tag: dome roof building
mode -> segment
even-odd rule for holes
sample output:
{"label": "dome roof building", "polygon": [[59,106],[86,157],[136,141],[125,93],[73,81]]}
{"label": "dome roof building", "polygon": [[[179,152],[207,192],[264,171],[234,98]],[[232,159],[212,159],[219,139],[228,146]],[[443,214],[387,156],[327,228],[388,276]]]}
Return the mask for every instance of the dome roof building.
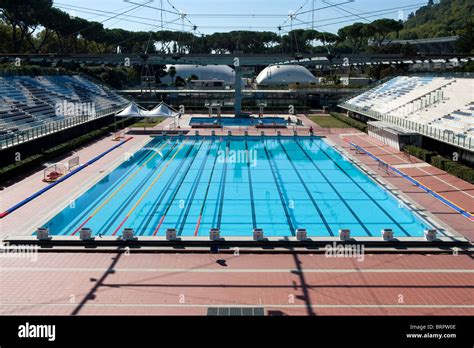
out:
{"label": "dome roof building", "polygon": [[[175,67],[176,71],[175,77],[179,76],[185,80],[193,75],[197,76],[199,80],[218,80],[223,81],[227,84],[234,84],[234,70],[230,67],[226,65],[195,65],[180,64],[176,65],[166,65],[166,71],[169,71],[170,67]],[[165,83],[171,82],[171,79],[169,75],[166,76],[161,79]]]}
{"label": "dome roof building", "polygon": [[298,65],[271,65],[266,68],[257,76],[256,81],[258,85],[284,85],[296,83],[305,84],[318,83],[318,80],[309,70],[302,66]]}

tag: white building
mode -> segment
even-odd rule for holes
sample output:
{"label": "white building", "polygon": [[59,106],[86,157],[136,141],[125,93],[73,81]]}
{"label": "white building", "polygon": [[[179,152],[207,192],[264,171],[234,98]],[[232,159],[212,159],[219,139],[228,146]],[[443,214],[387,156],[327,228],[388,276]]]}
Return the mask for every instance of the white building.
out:
{"label": "white building", "polygon": [[[209,81],[213,80],[222,81],[227,85],[233,85],[235,80],[234,70],[230,67],[226,65],[188,65],[185,64],[181,65],[166,65],[166,71],[168,72],[171,66],[175,67],[176,71],[176,76],[175,74],[174,79],[179,76],[185,80],[193,75],[197,76],[199,80],[205,80]],[[168,75],[161,79],[163,83],[171,83],[171,77]]]}
{"label": "white building", "polygon": [[256,81],[258,85],[285,85],[297,83],[304,84],[317,84],[319,81],[309,70],[302,66],[298,65],[271,65],[266,68],[257,76]]}

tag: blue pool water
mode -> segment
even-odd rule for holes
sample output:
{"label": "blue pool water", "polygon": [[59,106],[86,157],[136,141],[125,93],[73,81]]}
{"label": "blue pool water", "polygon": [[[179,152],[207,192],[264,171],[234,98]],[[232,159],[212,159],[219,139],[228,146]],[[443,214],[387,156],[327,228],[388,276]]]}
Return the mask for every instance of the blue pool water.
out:
{"label": "blue pool water", "polygon": [[190,126],[198,126],[204,124],[215,124],[226,127],[233,126],[252,126],[260,124],[265,125],[273,125],[286,126],[287,122],[285,118],[279,117],[266,117],[262,118],[244,117],[192,117],[190,120]]}
{"label": "blue pool water", "polygon": [[44,225],[55,235],[71,235],[81,226],[91,228],[95,234],[120,235],[124,227],[133,228],[138,236],[163,236],[167,228],[176,228],[181,236],[208,236],[209,228],[220,227],[222,236],[251,236],[254,227],[263,228],[266,236],[293,236],[297,228],[306,228],[310,236],[337,236],[340,228],[350,228],[353,236],[380,236],[380,229],[393,228],[396,237],[421,236],[428,223],[395,199],[392,195],[374,182],[321,138],[279,138],[273,137],[225,138],[165,138],[157,137],[110,173]]}

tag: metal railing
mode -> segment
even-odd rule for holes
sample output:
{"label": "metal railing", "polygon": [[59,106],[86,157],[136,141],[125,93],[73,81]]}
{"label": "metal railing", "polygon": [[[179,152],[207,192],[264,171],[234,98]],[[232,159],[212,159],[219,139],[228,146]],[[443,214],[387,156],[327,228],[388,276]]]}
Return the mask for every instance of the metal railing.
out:
{"label": "metal railing", "polygon": [[27,142],[44,136],[48,135],[86,123],[115,113],[123,109],[127,104],[119,106],[106,108],[98,111],[93,115],[83,115],[68,117],[61,120],[51,122],[13,133],[0,135],[0,150],[1,150]]}
{"label": "metal railing", "polygon": [[354,112],[382,121],[401,127],[440,141],[465,149],[470,151],[474,151],[474,141],[473,137],[465,135],[460,136],[456,135],[453,131],[445,130],[428,125],[395,116],[382,113],[371,110],[367,110],[347,103],[342,103],[338,105],[341,108]]}

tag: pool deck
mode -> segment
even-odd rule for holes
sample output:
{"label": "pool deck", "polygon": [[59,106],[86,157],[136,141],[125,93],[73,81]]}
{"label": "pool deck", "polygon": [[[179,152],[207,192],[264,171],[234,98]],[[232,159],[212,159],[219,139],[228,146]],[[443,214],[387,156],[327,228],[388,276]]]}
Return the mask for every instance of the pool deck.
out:
{"label": "pool deck", "polygon": [[474,298],[471,291],[474,286],[474,269],[469,255],[436,255],[366,254],[362,261],[355,258],[329,258],[323,255],[280,254],[276,255],[232,254],[119,254],[115,253],[40,253],[36,262],[22,258],[0,258],[0,271],[2,299],[0,303],[0,315],[207,315],[207,307],[262,307],[267,315],[474,315]]}
{"label": "pool deck", "polygon": [[[134,135],[132,139],[86,168],[71,177],[6,217],[0,220],[0,239],[12,234],[21,235],[30,234],[38,223],[48,217],[52,217],[77,196],[90,187],[123,161],[126,156],[133,153],[151,140],[149,136]],[[4,211],[19,202],[47,186],[48,184],[42,181],[44,176],[43,169],[32,173],[20,181],[5,187],[0,192],[0,211]],[[66,162],[73,157],[80,156],[80,164],[83,164],[118,144],[113,139],[112,135],[99,140],[88,146],[79,149],[69,156],[56,159],[55,162]]]}
{"label": "pool deck", "polygon": [[[128,253],[118,253],[113,250],[80,252],[40,252],[30,259],[22,257],[0,257],[0,271],[1,315],[206,315],[208,307],[263,307],[266,315],[474,315],[474,268],[471,254],[443,254],[426,252],[404,253],[392,250],[386,253],[365,253],[362,260],[354,257],[331,258],[322,253],[271,253],[259,254],[242,252],[238,255],[226,253],[217,254],[180,252],[154,253],[141,253],[132,250]],[[440,193],[469,210],[473,203],[474,187],[416,159],[409,160],[400,153],[354,129],[322,129],[300,115],[307,126],[312,125],[316,135],[324,136],[329,142],[350,154],[352,158],[442,222],[470,240],[474,240],[474,223],[402,178],[385,174],[369,156],[353,154],[343,138],[347,138]],[[28,235],[39,220],[55,214],[65,202],[84,191],[121,162],[127,153],[132,153],[149,140],[148,136],[134,135],[133,139],[92,165],[0,221],[0,238],[15,234]],[[42,181],[43,171],[38,171],[0,191],[0,211],[4,210],[45,186]],[[77,151],[69,157],[80,155],[82,164],[116,144],[110,136]],[[227,135],[227,130],[221,130],[216,131],[216,135]],[[261,130],[251,130],[248,135],[259,135]],[[293,135],[293,130],[288,129],[281,135]],[[233,135],[243,134],[243,130],[233,130]],[[200,134],[211,133],[210,129],[200,130]],[[265,133],[271,135],[272,129]]]}

